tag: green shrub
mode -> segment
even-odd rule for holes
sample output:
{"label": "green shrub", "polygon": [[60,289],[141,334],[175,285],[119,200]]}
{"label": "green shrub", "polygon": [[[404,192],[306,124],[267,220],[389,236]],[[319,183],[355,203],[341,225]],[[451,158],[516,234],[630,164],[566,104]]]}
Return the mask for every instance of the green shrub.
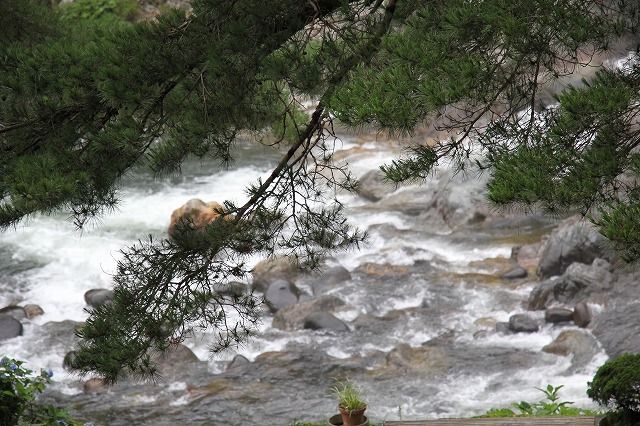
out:
{"label": "green shrub", "polygon": [[622,418],[632,419],[629,424],[638,424],[640,420],[640,354],[624,354],[616,358],[608,361],[598,369],[587,391],[588,396],[601,405],[617,411],[618,416]]}
{"label": "green shrub", "polygon": [[495,408],[491,409],[479,417],[490,417],[494,418],[501,417],[518,417],[541,416],[570,416],[593,415],[597,414],[592,410],[569,406],[574,402],[566,401],[560,401],[559,392],[563,385],[558,386],[548,385],[545,389],[536,388],[544,394],[545,398],[537,402],[531,402],[523,401],[512,404],[512,408]]}
{"label": "green shrub", "polygon": [[5,357],[0,360],[0,425],[6,426],[19,425],[62,425],[70,426],[79,424],[70,418],[66,411],[50,405],[36,405],[36,396],[43,391],[50,380],[53,372],[42,370],[39,375],[34,375],[32,371],[23,367],[23,362]]}
{"label": "green shrub", "polygon": [[134,16],[138,8],[138,3],[134,0],[76,0],[72,3],[61,5],[59,8],[62,20],[71,22],[97,20],[131,20]]}

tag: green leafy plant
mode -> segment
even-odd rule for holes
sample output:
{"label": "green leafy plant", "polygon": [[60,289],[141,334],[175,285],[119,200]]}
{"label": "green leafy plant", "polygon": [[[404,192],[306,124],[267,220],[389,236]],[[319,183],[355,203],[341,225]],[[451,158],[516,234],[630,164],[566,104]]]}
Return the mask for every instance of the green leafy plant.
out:
{"label": "green leafy plant", "polygon": [[636,424],[640,419],[640,354],[624,354],[616,358],[608,361],[599,368],[588,388],[587,395],[601,405],[616,411],[613,415],[618,418],[620,424]]}
{"label": "green leafy plant", "polygon": [[338,383],[331,388],[331,393],[338,399],[338,403],[340,407],[350,412],[364,408],[366,408],[367,404],[362,398],[360,389],[351,381],[344,381]]}
{"label": "green leafy plant", "polygon": [[36,396],[43,392],[53,373],[49,370],[41,370],[40,374],[33,374],[32,370],[25,368],[22,361],[4,357],[0,361],[0,425],[54,425],[71,426],[80,424],[73,420],[65,410],[49,405],[40,405],[36,403]]}
{"label": "green leafy plant", "polygon": [[480,417],[520,417],[543,416],[569,416],[592,415],[597,414],[592,410],[575,407],[570,407],[574,402],[566,401],[560,401],[559,390],[565,386],[554,386],[549,384],[546,388],[535,388],[545,394],[545,399],[535,402],[522,401],[512,404],[512,408],[494,408],[489,410]]}

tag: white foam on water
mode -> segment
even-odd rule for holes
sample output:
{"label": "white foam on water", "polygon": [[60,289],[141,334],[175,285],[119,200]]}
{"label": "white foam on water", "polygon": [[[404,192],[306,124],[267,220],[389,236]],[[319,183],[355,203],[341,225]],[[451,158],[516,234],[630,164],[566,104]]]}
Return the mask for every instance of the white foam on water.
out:
{"label": "white foam on water", "polygon": [[339,347],[335,346],[331,346],[326,350],[326,354],[334,358],[339,359],[345,359],[349,358],[353,355],[349,353],[340,349]]}
{"label": "white foam on water", "polygon": [[174,400],[169,403],[170,406],[181,406],[189,404],[191,402],[191,398],[187,395],[184,395]]}
{"label": "white foam on water", "polygon": [[171,382],[167,388],[167,391],[171,392],[176,391],[182,391],[187,389],[187,384],[184,382],[177,381],[177,382]]}

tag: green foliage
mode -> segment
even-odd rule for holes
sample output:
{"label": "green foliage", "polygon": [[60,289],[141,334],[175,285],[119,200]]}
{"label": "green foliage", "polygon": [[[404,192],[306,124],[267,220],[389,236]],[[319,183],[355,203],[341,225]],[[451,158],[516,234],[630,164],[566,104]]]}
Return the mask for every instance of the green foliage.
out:
{"label": "green foliage", "polygon": [[62,21],[71,22],[97,20],[113,21],[122,20],[131,20],[138,9],[138,3],[134,0],[75,0],[71,3],[60,5],[60,13]]}
{"label": "green foliage", "polygon": [[36,403],[37,395],[43,392],[46,386],[50,382],[51,372],[43,370],[38,375],[34,375],[32,371],[22,366],[24,362],[4,357],[0,361],[0,424],[8,426],[15,425],[64,425],[71,426],[80,424],[71,419],[66,411],[50,405],[40,405]]}
{"label": "green foliage", "polygon": [[587,391],[588,396],[601,405],[618,412],[616,415],[622,419],[627,419],[631,425],[633,419],[637,423],[640,419],[640,354],[625,354],[608,361],[598,369]]}
{"label": "green foliage", "polygon": [[358,409],[366,408],[367,404],[362,398],[360,389],[351,381],[346,380],[346,381],[339,382],[331,388],[331,392],[338,400],[338,406],[349,411],[360,410]]}
{"label": "green foliage", "polygon": [[574,402],[564,401],[560,401],[559,392],[563,385],[557,386],[547,385],[545,389],[536,388],[545,395],[545,399],[535,402],[522,401],[517,403],[512,404],[512,408],[494,408],[489,410],[484,414],[478,417],[500,418],[498,417],[520,417],[543,416],[588,416],[597,414],[594,411],[570,406]]}

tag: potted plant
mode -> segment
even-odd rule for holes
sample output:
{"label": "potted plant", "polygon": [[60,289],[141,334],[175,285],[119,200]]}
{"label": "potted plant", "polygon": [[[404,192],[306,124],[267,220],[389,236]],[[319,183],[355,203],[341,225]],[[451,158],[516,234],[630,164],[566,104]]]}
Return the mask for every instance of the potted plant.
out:
{"label": "potted plant", "polygon": [[356,385],[349,381],[345,381],[336,384],[331,390],[333,394],[338,400],[338,406],[342,419],[342,426],[364,426],[368,424],[368,419],[363,415],[367,407],[366,402],[362,399],[359,388]]}

